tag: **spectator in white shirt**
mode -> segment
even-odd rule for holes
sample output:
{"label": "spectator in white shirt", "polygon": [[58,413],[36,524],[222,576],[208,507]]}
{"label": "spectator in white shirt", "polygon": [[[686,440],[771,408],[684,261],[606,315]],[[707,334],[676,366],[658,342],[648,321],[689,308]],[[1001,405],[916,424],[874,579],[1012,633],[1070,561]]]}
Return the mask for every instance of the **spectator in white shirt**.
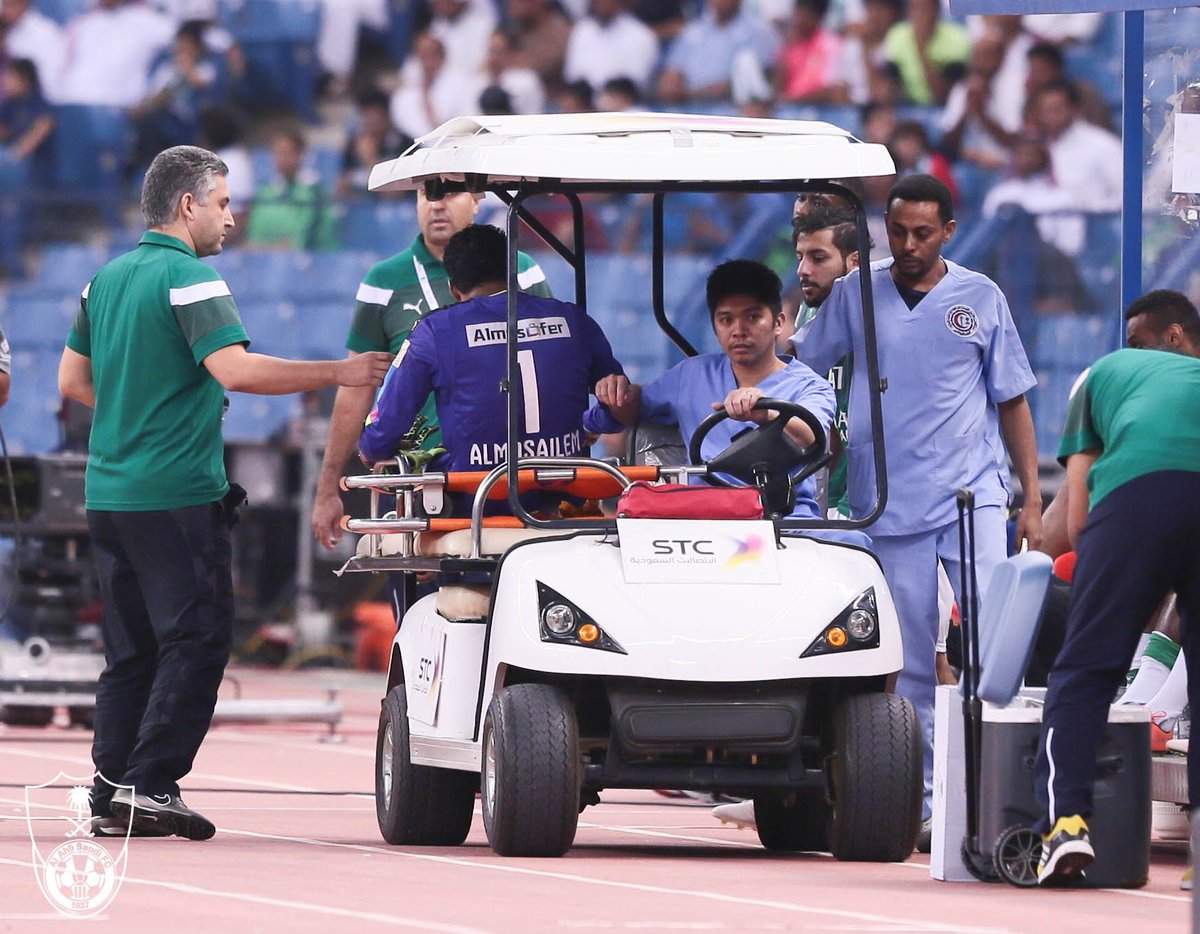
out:
{"label": "spectator in white shirt", "polygon": [[430,0],[430,9],[433,15],[428,30],[441,41],[446,53],[446,64],[451,70],[465,74],[481,72],[487,53],[489,39],[496,27],[497,17],[493,3],[489,0]]}
{"label": "spectator in white shirt", "polygon": [[1047,141],[1053,174],[1072,196],[1075,207],[1086,212],[1112,212],[1120,209],[1122,201],[1122,147],[1120,139],[1113,134],[1089,123],[1080,117],[1078,92],[1069,81],[1050,82],[1040,89],[1034,103],[1033,114],[1036,127]]}
{"label": "spectator in white shirt", "polygon": [[490,37],[484,67],[485,76],[490,85],[501,88],[508,96],[514,113],[521,114],[541,113],[545,111],[546,92],[540,77],[536,71],[524,65],[510,34],[505,29],[497,29]]}
{"label": "spectator in white shirt", "polygon": [[339,94],[348,90],[357,57],[359,31],[364,26],[381,31],[387,29],[389,24],[387,0],[323,0],[316,49],[317,59],[322,71],[330,77],[330,90]]}
{"label": "spectator in white shirt", "polygon": [[429,132],[450,118],[477,111],[479,96],[484,86],[483,76],[450,69],[445,49],[441,40],[428,31],[419,35],[414,42],[413,50],[402,71],[402,83],[392,95],[390,106],[392,121],[399,131],[415,139]]}
{"label": "spectator in white shirt", "polygon": [[58,85],[61,75],[65,42],[62,29],[55,21],[32,8],[30,0],[0,0],[0,24],[4,31],[4,47],[9,59],[28,59],[36,65],[43,95],[47,101],[54,103],[58,101]]}
{"label": "spectator in white shirt", "polygon": [[998,94],[997,83],[1005,52],[1004,41],[998,33],[988,31],[976,40],[967,76],[952,89],[939,121],[943,133],[941,146],[956,158],[968,161],[990,170],[1002,168],[1009,162],[1011,148],[1021,127],[1023,103],[1023,80],[1015,99],[1011,95],[1006,99]]}
{"label": "spectator in white shirt", "polygon": [[1062,186],[1050,170],[1050,157],[1045,145],[1035,138],[1027,137],[1016,142],[1013,154],[1011,176],[994,186],[984,199],[982,210],[984,218],[994,216],[1004,205],[1013,205],[1034,216],[1039,237],[1068,257],[1077,257],[1084,246],[1085,220],[1067,189]]}
{"label": "spectator in white shirt", "polygon": [[65,60],[59,87],[59,103],[129,108],[147,96],[150,66],[174,39],[175,27],[170,18],[156,11],[140,0],[97,0],[96,8],[72,18],[66,26],[67,38]]}
{"label": "spectator in white shirt", "polygon": [[904,16],[903,0],[865,0],[862,19],[847,26],[845,39],[835,73],[833,98],[836,103],[864,105],[870,102],[889,102],[894,100],[899,92],[895,73],[890,69],[884,48],[884,39],[891,27]]}
{"label": "spectator in white shirt", "polygon": [[590,0],[588,16],[574,23],[568,43],[564,68],[564,79],[569,82],[584,80],[597,92],[612,78],[629,77],[644,91],[647,87],[658,60],[659,46],[653,30],[628,12],[626,0]]}

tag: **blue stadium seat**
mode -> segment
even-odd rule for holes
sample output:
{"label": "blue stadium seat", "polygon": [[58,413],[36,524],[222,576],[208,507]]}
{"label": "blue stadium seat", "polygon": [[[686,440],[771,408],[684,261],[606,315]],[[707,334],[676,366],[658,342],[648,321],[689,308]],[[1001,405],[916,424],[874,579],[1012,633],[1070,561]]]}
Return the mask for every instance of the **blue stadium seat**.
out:
{"label": "blue stadium seat", "polygon": [[417,231],[416,208],[412,198],[389,199],[371,196],[344,202],[339,241],[345,249],[368,251],[389,255],[406,248]]}
{"label": "blue stadium seat", "polygon": [[227,442],[242,441],[263,441],[279,433],[298,412],[298,396],[265,396],[236,393],[230,395],[230,405],[223,424],[223,436]]}
{"label": "blue stadium seat", "polygon": [[44,246],[41,251],[39,268],[32,284],[42,291],[55,294],[68,294],[77,297],[84,287],[101,267],[116,255],[116,251],[104,246],[72,243],[51,243]]}
{"label": "blue stadium seat", "polygon": [[[80,306],[78,293],[57,297],[50,297],[39,291],[23,289],[10,291],[4,304],[4,329],[6,337],[14,348],[40,349],[48,348],[60,353]],[[57,373],[57,359],[53,370]]]}
{"label": "blue stadium seat", "polygon": [[[282,294],[299,304],[330,299],[342,299],[345,308],[352,308],[358,284],[367,267],[354,264],[353,271],[340,252],[297,252],[285,253],[289,261],[288,275]],[[358,259],[352,253],[351,259]]]}
{"label": "blue stadium seat", "polygon": [[58,105],[54,110],[56,125],[53,137],[56,186],[77,192],[81,196],[118,198],[123,190],[122,174],[130,156],[132,145],[132,129],[124,111],[115,107],[72,105]]}
{"label": "blue stadium seat", "polygon": [[257,295],[252,299],[239,301],[239,310],[251,342],[251,351],[294,359],[301,356],[300,349],[303,342],[301,311],[295,304],[276,296]]}
{"label": "blue stadium seat", "polygon": [[1042,316],[1037,321],[1037,338],[1038,358],[1035,362],[1036,366],[1077,373],[1100,357],[1116,348],[1117,326],[1113,317],[1108,315],[1079,313]]}
{"label": "blue stadium seat", "polygon": [[315,56],[315,45],[320,19],[320,0],[220,0],[219,20],[241,44],[246,60],[246,72],[239,83],[238,94],[247,105],[258,109],[285,104],[306,120],[316,121],[315,100],[318,68]]}
{"label": "blue stadium seat", "polygon": [[218,0],[218,20],[241,43],[266,42],[315,42],[320,22],[320,0]]}
{"label": "blue stadium seat", "polygon": [[68,20],[85,12],[94,6],[94,0],[36,0],[35,6],[37,11],[61,24],[65,24]]}
{"label": "blue stadium seat", "polygon": [[61,398],[57,386],[57,374],[62,345],[31,350],[14,343],[12,366],[12,384],[8,403],[0,412],[6,443],[10,454],[41,454],[57,450],[61,444],[61,425],[58,416],[61,406]]}
{"label": "blue stadium seat", "polygon": [[861,134],[861,112],[858,107],[851,105],[781,103],[775,107],[774,117],[779,119],[821,121],[826,122],[857,136]]}

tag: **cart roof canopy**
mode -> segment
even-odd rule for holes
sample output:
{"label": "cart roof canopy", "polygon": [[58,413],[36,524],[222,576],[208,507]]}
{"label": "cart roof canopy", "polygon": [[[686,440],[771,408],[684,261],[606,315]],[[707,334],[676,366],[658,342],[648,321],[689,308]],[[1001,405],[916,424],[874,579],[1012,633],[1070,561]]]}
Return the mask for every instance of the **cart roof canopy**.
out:
{"label": "cart roof canopy", "polygon": [[661,183],[775,181],[891,175],[896,169],[884,145],[861,142],[844,130],[824,122],[655,113],[590,113],[582,114],[458,117],[419,138],[409,153],[373,167],[368,188],[381,191],[414,190],[431,178],[468,183],[471,188],[511,187],[511,183],[549,181],[573,183],[606,182],[657,184]]}

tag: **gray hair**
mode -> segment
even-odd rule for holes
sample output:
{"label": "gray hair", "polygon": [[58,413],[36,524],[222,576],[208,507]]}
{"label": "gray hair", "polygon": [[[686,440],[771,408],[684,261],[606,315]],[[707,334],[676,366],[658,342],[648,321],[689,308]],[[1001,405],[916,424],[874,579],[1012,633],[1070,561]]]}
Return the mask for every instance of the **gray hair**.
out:
{"label": "gray hair", "polygon": [[216,185],[215,176],[228,176],[228,166],[215,154],[200,147],[181,145],[166,149],[155,157],[145,175],[141,198],[141,208],[147,227],[152,229],[166,227],[177,220],[180,200],[184,194],[191,193],[201,205],[207,204],[208,198]]}

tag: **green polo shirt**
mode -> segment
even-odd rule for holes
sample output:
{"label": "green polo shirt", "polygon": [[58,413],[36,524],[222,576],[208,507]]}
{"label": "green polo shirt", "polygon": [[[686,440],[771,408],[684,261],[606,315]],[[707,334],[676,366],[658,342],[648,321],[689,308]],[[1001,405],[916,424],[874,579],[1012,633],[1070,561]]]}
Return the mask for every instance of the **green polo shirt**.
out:
{"label": "green polo shirt", "polygon": [[[847,354],[829,370],[828,378],[835,391],[836,401],[836,415],[835,426],[841,442],[841,453],[836,464],[829,474],[828,491],[828,505],[848,518],[851,514],[848,495],[848,421],[847,416],[854,354]],[[798,309],[796,321],[796,330],[813,318],[819,312],[819,306],[814,307],[802,302]]]}
{"label": "green polo shirt", "polygon": [[1069,405],[1058,458],[1064,463],[1069,456],[1091,450],[1101,451],[1087,478],[1091,509],[1118,486],[1144,475],[1164,471],[1200,471],[1200,360],[1183,355],[1155,350],[1123,349],[1102,358],[1091,368]]}
{"label": "green polo shirt", "polygon": [[218,501],[228,491],[221,431],[225,391],[201,363],[209,354],[228,345],[250,343],[228,286],[214,269],[199,260],[192,249],[175,237],[152,231],[143,234],[138,247],[106,264],[83,290],[80,307],[66,346],[91,360],[96,402],[85,481],[86,507],[93,510],[140,511],[178,508]]}
{"label": "green polo shirt", "polygon": [[[358,353],[377,351],[397,354],[417,321],[437,309],[455,303],[444,264],[429,251],[422,236],[418,235],[408,249],[373,266],[359,286],[354,315],[345,345],[348,350]],[[429,450],[440,446],[442,441],[434,399],[431,394],[404,440],[404,445]],[[552,297],[543,272],[532,258],[523,253],[518,253],[518,282],[522,290],[539,296]]]}

